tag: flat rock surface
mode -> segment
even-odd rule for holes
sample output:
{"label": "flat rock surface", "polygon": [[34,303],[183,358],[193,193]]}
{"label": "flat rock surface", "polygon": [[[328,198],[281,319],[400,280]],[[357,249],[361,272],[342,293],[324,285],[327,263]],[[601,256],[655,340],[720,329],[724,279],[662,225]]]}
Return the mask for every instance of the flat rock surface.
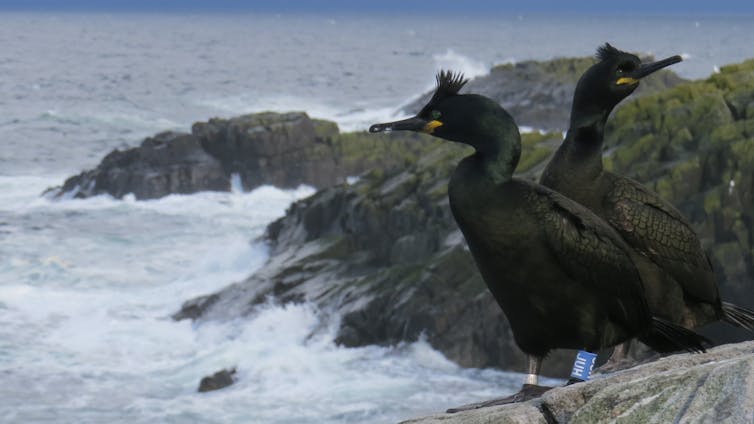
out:
{"label": "flat rock surface", "polygon": [[544,394],[542,398],[522,403],[480,409],[451,414],[446,413],[404,421],[413,424],[444,423],[610,423],[750,423],[754,421],[754,341],[716,347],[703,354],[681,354],[669,356],[650,363],[596,378],[588,382],[556,388]]}

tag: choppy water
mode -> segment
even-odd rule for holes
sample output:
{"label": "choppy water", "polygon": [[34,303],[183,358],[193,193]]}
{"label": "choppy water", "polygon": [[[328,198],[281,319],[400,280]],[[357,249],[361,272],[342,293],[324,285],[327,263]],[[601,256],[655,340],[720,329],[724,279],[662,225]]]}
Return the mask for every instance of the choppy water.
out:
{"label": "choppy water", "polygon": [[[688,59],[673,68],[685,77],[703,77],[717,66],[754,56],[753,17],[628,18],[503,16],[486,18],[224,15],[1,14],[0,23],[0,273],[0,422],[219,422],[388,422],[515,390],[521,375],[487,370],[463,370],[448,362],[423,341],[393,348],[344,349],[333,345],[334,322],[325,322],[309,304],[282,308],[269,305],[249,320],[198,325],[168,319],[184,300],[241,280],[265,262],[266,246],[253,241],[293,200],[311,194],[309,187],[287,192],[265,186],[252,192],[206,193],[141,202],[100,197],[86,200],[51,201],[40,196],[44,188],[61,183],[65,176],[96,164],[109,149],[137,144],[145,136],[167,129],[187,130],[193,121],[260,110],[305,110],[313,116],[336,120],[345,129],[361,129],[373,121],[391,118],[396,108],[432,86],[435,69],[446,66],[473,75],[483,74],[493,64],[507,61],[591,54],[597,45],[607,40],[622,48],[664,56],[684,52]],[[238,368],[239,383],[227,389],[209,394],[194,393],[200,377],[233,365]]]}
{"label": "choppy water", "polygon": [[[387,422],[516,389],[520,376],[489,370],[461,370],[423,342],[392,348],[345,349],[334,345],[335,322],[321,322],[318,312],[308,305],[282,307],[269,305],[251,319],[194,326],[188,321],[174,323],[169,317],[185,299],[216,290],[253,272],[267,258],[265,245],[251,241],[260,236],[266,223],[282,214],[291,201],[313,193],[309,187],[287,192],[266,186],[249,193],[206,193],[189,196],[171,196],[155,201],[118,201],[105,196],[84,200],[50,201],[36,195],[55,179],[36,177],[0,177],[0,360],[0,422],[90,422],[94,423],[213,422],[218,423]],[[209,395],[195,393],[201,377],[232,366],[238,369],[239,384]]]}

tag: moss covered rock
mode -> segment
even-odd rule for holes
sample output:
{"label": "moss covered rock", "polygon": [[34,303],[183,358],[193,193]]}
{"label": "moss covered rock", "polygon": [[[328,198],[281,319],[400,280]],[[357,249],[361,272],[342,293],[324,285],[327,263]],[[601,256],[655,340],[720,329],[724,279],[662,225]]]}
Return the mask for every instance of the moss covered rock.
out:
{"label": "moss covered rock", "polygon": [[754,288],[751,283],[754,272],[754,258],[751,247],[754,235],[754,122],[750,114],[754,103],[754,59],[739,64],[726,66],[708,79],[685,83],[669,90],[627,102],[608,123],[606,130],[607,167],[618,173],[634,178],[645,184],[676,205],[692,222],[720,275],[722,296],[750,307],[754,306]]}

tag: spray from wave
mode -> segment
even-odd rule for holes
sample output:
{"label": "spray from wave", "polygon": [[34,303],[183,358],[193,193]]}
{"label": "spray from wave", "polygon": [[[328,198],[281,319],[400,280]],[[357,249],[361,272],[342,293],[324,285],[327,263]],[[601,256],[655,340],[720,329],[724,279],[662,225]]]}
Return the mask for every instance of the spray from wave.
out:
{"label": "spray from wave", "polygon": [[[372,123],[399,118],[404,107],[426,92],[434,88],[434,73],[428,73],[424,79],[427,83],[420,87],[416,87],[415,92],[401,99],[378,99],[370,101],[357,101],[344,105],[330,104],[310,98],[297,95],[284,94],[276,95],[259,95],[251,93],[219,98],[208,98],[197,100],[195,104],[233,114],[270,111],[277,112],[304,111],[314,118],[329,120],[337,123],[341,131],[365,131]],[[463,73],[466,77],[471,78],[486,75],[491,67],[487,64],[450,49],[432,56],[434,70],[449,69]]]}
{"label": "spray from wave", "polygon": [[466,78],[473,78],[486,75],[489,73],[490,65],[483,62],[458,53],[452,49],[448,49],[443,53],[433,55],[436,70],[447,69],[463,73]]}

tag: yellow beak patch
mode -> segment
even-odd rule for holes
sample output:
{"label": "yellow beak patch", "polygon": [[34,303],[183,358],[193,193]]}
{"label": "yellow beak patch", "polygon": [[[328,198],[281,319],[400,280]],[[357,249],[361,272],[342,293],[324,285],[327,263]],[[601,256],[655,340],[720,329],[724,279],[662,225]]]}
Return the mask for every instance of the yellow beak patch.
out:
{"label": "yellow beak patch", "polygon": [[621,77],[616,81],[616,85],[635,84],[639,82],[639,80],[634,78],[628,77]]}
{"label": "yellow beak patch", "polygon": [[428,134],[432,134],[435,128],[436,128],[443,125],[444,124],[440,121],[436,120],[432,120],[432,121],[427,122],[422,131]]}

